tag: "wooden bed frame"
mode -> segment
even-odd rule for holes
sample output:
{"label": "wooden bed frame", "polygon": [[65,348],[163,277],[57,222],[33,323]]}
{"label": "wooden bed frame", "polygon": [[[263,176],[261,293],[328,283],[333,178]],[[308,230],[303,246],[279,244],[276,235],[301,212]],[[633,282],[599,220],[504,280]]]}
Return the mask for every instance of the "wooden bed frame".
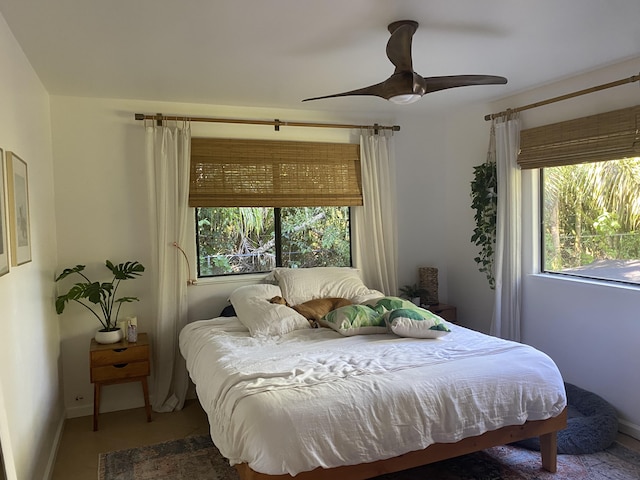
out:
{"label": "wooden bed frame", "polygon": [[529,421],[522,425],[508,426],[473,437],[466,438],[454,443],[439,443],[431,445],[425,449],[412,452],[392,458],[363,464],[344,466],[327,469],[318,468],[314,470],[300,473],[293,477],[289,475],[269,475],[253,471],[247,464],[240,464],[235,466],[242,480],[280,480],[296,478],[294,480],[334,480],[338,478],[348,478],[352,480],[365,480],[380,475],[404,470],[478,451],[491,447],[540,436],[542,467],[546,470],[553,473],[557,471],[557,432],[565,428],[567,424],[567,413],[566,409],[560,414],[547,420],[535,421]]}

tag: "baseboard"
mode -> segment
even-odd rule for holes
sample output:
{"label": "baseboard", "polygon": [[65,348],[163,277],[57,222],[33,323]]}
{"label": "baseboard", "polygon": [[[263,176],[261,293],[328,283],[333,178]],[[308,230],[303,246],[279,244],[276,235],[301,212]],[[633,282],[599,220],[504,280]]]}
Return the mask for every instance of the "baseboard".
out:
{"label": "baseboard", "polygon": [[93,404],[84,405],[69,407],[66,410],[66,418],[74,418],[93,415]]}
{"label": "baseboard", "polygon": [[636,439],[640,441],[640,426],[625,420],[619,419],[619,431]]}
{"label": "baseboard", "polygon": [[59,447],[62,439],[62,435],[64,427],[65,420],[65,416],[61,414],[58,424],[54,438],[53,446],[50,453],[45,472],[44,479],[52,479],[55,464]]}
{"label": "baseboard", "polygon": [[[100,413],[105,413],[144,407],[144,401],[141,388],[139,382],[134,382],[110,386],[109,388],[103,388],[103,395],[101,395]],[[75,418],[93,415],[93,395],[92,397],[81,402],[75,402],[71,405],[66,405],[66,418]],[[153,394],[149,394],[150,402],[153,406]]]}
{"label": "baseboard", "polygon": [[[66,409],[66,418],[74,418],[88,416],[93,416],[93,404],[87,404],[78,406],[70,407]],[[144,400],[139,402],[128,402],[121,405],[110,405],[100,409],[100,413],[105,413],[144,407]]]}

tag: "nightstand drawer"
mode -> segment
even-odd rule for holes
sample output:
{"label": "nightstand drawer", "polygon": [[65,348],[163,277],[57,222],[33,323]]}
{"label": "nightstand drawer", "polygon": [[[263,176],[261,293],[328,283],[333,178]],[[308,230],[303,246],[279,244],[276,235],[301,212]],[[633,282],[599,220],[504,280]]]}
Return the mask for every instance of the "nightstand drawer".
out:
{"label": "nightstand drawer", "polygon": [[456,307],[451,305],[443,304],[438,304],[434,305],[429,305],[428,309],[445,320],[454,323],[457,321],[457,316]]}
{"label": "nightstand drawer", "polygon": [[91,368],[91,382],[108,382],[131,378],[147,376],[150,374],[150,365],[148,361],[144,361],[142,362],[124,363],[95,367]]}
{"label": "nightstand drawer", "polygon": [[133,346],[113,349],[105,349],[93,351],[91,353],[91,363],[92,367],[126,363],[137,361],[147,360],[149,357],[149,349],[147,345],[141,346],[131,345]]}

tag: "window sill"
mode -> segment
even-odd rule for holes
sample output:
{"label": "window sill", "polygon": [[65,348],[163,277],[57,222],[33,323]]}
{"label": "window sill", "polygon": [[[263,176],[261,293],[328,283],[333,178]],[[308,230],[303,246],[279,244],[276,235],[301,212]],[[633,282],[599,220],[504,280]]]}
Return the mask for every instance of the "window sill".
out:
{"label": "window sill", "polygon": [[225,285],[232,284],[245,284],[260,283],[264,281],[268,274],[264,273],[265,274],[250,274],[209,277],[200,277],[193,286]]}
{"label": "window sill", "polygon": [[626,290],[637,292],[640,291],[640,285],[636,285],[625,283],[588,278],[560,274],[540,273],[532,273],[527,276],[547,281],[569,282],[569,283],[611,288]]}

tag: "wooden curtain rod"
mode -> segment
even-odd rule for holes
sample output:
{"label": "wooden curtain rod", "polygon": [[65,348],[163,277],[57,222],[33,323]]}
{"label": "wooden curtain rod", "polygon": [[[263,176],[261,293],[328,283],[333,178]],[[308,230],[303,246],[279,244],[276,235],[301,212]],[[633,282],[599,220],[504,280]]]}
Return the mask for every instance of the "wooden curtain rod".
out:
{"label": "wooden curtain rod", "polygon": [[365,129],[373,129],[376,133],[380,130],[385,130],[400,131],[400,126],[396,125],[392,126],[387,126],[375,124],[371,125],[331,124],[319,123],[297,122],[282,121],[278,119],[270,120],[254,120],[204,117],[176,116],[168,116],[161,114],[152,115],[136,113],[135,120],[155,120],[159,124],[164,120],[200,122],[219,123],[246,124],[274,126],[275,130],[279,132],[280,126],[305,127],[332,128]]}
{"label": "wooden curtain rod", "polygon": [[556,97],[516,108],[510,109],[497,113],[485,115],[484,119],[487,121],[506,116],[509,114],[535,108],[568,99],[587,94],[610,88],[634,82],[640,81],[640,74],[631,77],[608,83]]}

